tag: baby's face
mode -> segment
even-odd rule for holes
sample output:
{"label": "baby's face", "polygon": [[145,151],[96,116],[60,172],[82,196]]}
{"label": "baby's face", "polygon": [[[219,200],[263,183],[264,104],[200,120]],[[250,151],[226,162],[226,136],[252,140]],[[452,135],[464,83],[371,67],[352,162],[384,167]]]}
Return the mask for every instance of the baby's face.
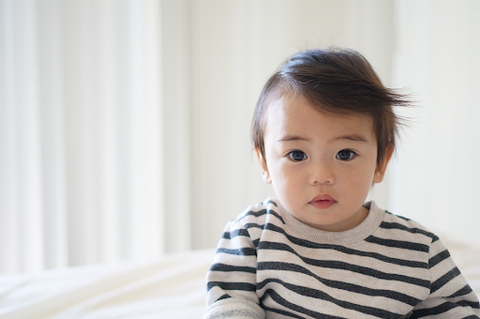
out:
{"label": "baby's face", "polygon": [[313,108],[301,97],[289,95],[272,103],[266,116],[267,120],[264,138],[266,163],[260,157],[260,163],[264,180],[268,183],[272,183],[278,198],[287,211],[301,221],[313,227],[328,231],[345,231],[358,225],[366,218],[368,211],[363,205],[372,184],[381,182],[387,165],[377,168],[377,146],[373,131],[373,120],[367,116],[334,116],[321,113]]}

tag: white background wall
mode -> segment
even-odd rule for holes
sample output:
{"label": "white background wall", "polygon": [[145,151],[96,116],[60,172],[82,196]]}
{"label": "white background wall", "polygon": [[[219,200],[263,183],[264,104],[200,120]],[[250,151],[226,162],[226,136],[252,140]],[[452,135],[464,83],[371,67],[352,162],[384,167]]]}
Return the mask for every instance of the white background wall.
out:
{"label": "white background wall", "polygon": [[405,130],[397,161],[391,171],[393,176],[390,181],[390,206],[393,211],[415,218],[431,228],[461,240],[480,243],[480,201],[480,167],[477,159],[480,154],[480,61],[480,32],[478,16],[480,12],[480,1],[418,1],[403,1],[397,3],[395,8],[398,19],[392,81],[395,85],[406,87],[415,94],[418,106],[405,114],[412,118],[412,128]]}
{"label": "white background wall", "polygon": [[250,149],[249,132],[252,113],[263,84],[285,58],[298,50],[333,45],[355,48],[368,58],[385,83],[413,93],[418,106],[401,112],[413,119],[401,139],[397,156],[389,169],[389,176],[370,196],[394,213],[417,219],[435,231],[480,245],[478,202],[480,171],[478,164],[480,129],[476,123],[480,113],[480,33],[480,2],[473,0],[448,1],[382,0],[141,0],[82,1],[66,0],[0,0],[0,270],[6,272],[39,270],[47,268],[117,260],[154,258],[162,253],[215,246],[225,224],[248,205],[274,194],[269,186],[263,184]]}

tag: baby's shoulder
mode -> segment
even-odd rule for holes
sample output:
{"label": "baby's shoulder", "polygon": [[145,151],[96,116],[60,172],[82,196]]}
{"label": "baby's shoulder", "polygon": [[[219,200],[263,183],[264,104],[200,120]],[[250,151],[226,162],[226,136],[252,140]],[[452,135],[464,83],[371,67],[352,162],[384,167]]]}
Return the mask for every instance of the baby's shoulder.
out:
{"label": "baby's shoulder", "polygon": [[382,233],[390,239],[402,241],[422,243],[428,245],[438,240],[437,236],[420,223],[414,220],[398,215],[392,213],[388,211],[386,211],[382,222],[379,228],[380,233]]}
{"label": "baby's shoulder", "polygon": [[228,223],[224,232],[230,234],[226,237],[232,238],[232,234],[245,236],[251,239],[256,247],[264,233],[272,231],[282,233],[285,223],[279,208],[280,208],[278,202],[274,199],[268,199],[262,202],[248,206],[242,213]]}
{"label": "baby's shoulder", "polygon": [[240,224],[247,228],[254,227],[262,227],[268,223],[273,224],[285,224],[280,207],[276,199],[269,198],[265,200],[265,201],[248,206],[239,216],[233,221]]}

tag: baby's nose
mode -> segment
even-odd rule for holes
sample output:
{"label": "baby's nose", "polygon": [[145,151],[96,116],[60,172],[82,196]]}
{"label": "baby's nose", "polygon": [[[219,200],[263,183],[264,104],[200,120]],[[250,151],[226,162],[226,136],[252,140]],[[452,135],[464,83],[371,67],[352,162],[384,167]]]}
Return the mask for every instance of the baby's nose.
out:
{"label": "baby's nose", "polygon": [[310,182],[312,185],[323,184],[329,185],[334,184],[335,180],[333,170],[330,164],[328,163],[320,163],[315,166],[315,169],[312,170],[312,173],[310,178]]}

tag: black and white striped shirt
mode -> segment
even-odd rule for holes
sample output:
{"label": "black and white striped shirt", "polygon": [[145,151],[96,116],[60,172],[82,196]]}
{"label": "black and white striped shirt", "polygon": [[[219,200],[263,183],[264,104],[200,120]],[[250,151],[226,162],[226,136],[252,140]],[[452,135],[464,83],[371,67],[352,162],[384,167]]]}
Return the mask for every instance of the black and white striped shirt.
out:
{"label": "black and white striped shirt", "polygon": [[277,200],[268,199],[264,202],[250,207],[236,219],[228,223],[219,244],[215,259],[207,276],[208,286],[206,318],[465,318],[479,318],[480,313],[478,299],[456,266],[439,238],[414,221],[394,215],[380,209],[373,202],[365,205],[370,208],[368,217],[356,228],[343,232],[335,233],[318,230],[302,223],[286,212]]}

